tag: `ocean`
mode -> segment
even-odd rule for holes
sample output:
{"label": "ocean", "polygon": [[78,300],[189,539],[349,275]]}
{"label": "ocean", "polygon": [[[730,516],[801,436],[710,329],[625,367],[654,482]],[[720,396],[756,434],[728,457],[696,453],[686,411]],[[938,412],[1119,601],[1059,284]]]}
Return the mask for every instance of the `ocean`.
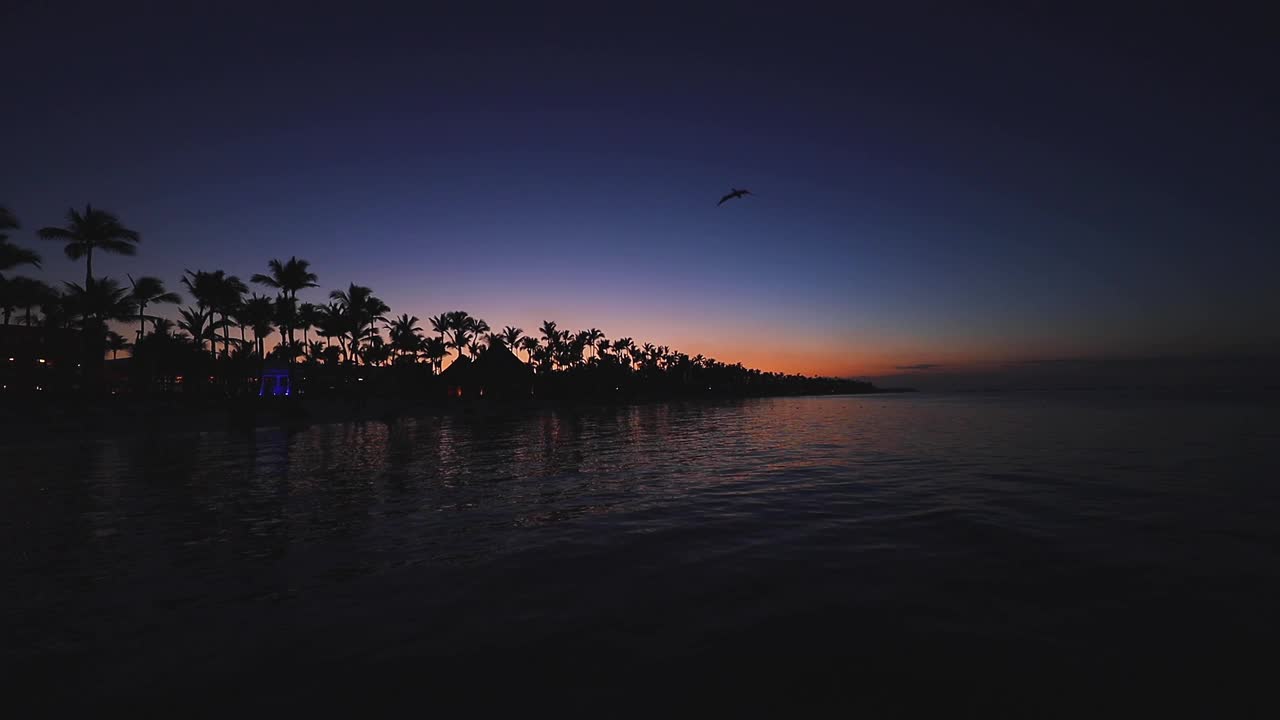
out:
{"label": "ocean", "polygon": [[[1081,391],[800,397],[436,416],[258,431],[86,436],[58,435],[0,446],[0,540],[3,544],[5,665],[28,701],[116,706],[224,702],[234,707],[323,708],[340,698],[428,710],[446,698],[479,705],[492,699],[622,711],[643,699],[702,696],[723,709],[771,701],[781,709],[820,705],[892,712],[926,699],[945,706],[1047,716],[1115,691],[1135,691],[1134,675],[1149,673],[1170,703],[1195,686],[1172,680],[1223,671],[1240,686],[1221,693],[1241,699],[1250,670],[1266,671],[1280,635],[1280,402],[1241,393],[1197,394]],[[459,696],[461,687],[483,679],[492,693]]]}

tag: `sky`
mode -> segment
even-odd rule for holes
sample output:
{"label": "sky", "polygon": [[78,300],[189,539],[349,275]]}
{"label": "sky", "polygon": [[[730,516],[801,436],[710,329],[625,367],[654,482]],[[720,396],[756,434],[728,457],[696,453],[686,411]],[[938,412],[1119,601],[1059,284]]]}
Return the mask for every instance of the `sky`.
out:
{"label": "sky", "polygon": [[[1088,368],[1112,361],[1145,368],[1154,361],[1280,357],[1277,231],[1280,227],[1277,50],[1264,19],[1215,9],[1183,16],[1156,5],[1133,11],[1009,7],[1000,14],[935,2],[835,8],[803,4],[425,4],[11,2],[1,12],[7,109],[0,124],[0,200],[24,223],[13,239],[43,251],[45,280],[77,280],[84,269],[33,233],[87,202],[113,211],[144,236],[137,257],[95,256],[98,273],[160,276],[175,290],[183,269],[224,269],[246,280],[274,257],[310,259],[323,287],[301,297],[314,302],[351,282],[369,286],[393,308],[423,318],[453,309],[533,332],[545,319],[770,370],[872,378],[916,386],[1026,376],[1026,368]],[[749,187],[755,195],[716,206],[730,187]]]}

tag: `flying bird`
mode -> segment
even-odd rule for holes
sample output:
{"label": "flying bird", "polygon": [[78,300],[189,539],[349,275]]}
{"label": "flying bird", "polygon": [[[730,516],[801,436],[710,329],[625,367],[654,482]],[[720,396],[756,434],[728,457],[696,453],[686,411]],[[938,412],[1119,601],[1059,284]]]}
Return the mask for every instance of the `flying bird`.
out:
{"label": "flying bird", "polygon": [[731,192],[722,197],[717,204],[718,206],[731,199],[735,199],[743,197],[743,196],[753,194],[749,190],[733,188]]}

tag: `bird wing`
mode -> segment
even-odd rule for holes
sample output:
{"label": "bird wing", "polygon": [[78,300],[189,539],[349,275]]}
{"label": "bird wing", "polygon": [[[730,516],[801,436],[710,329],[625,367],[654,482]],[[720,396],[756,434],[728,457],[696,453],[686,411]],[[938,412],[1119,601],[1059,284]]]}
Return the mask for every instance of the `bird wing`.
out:
{"label": "bird wing", "polygon": [[729,193],[722,197],[717,204],[718,206],[723,204],[726,201],[737,196],[733,193]]}

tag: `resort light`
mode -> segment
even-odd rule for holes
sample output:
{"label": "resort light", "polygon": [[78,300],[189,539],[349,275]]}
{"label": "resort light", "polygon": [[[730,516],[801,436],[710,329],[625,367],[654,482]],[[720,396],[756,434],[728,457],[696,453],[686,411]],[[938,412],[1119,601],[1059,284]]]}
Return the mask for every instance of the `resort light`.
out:
{"label": "resort light", "polygon": [[46,359],[42,358],[39,358],[38,361],[39,364],[46,364]]}

